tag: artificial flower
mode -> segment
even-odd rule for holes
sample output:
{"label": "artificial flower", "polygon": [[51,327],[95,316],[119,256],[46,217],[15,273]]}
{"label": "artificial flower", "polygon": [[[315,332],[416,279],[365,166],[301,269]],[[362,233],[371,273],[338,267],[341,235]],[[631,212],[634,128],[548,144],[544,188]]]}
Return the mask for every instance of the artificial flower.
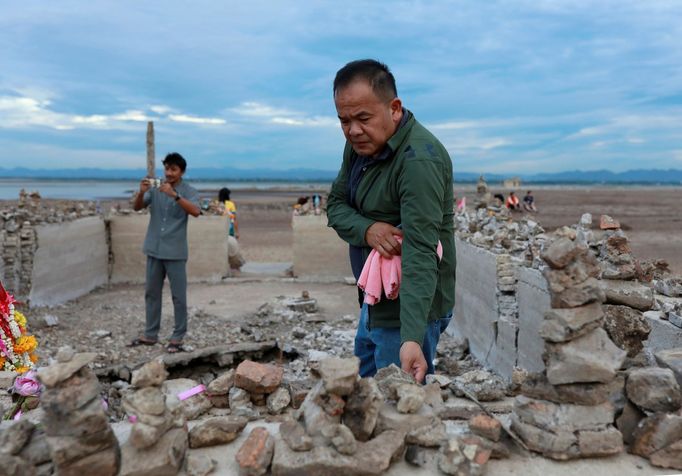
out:
{"label": "artificial flower", "polygon": [[41,390],[41,385],[37,378],[37,373],[33,370],[32,370],[25,373],[25,375],[18,376],[15,380],[12,388],[15,393],[24,396],[36,396],[40,394]]}

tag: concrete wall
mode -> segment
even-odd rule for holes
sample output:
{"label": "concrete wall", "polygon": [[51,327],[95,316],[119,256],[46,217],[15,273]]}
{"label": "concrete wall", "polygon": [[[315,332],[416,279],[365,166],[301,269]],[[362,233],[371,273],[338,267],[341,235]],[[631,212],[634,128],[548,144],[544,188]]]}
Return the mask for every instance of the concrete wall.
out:
{"label": "concrete wall", "polygon": [[[220,216],[201,216],[197,218],[189,217],[188,232],[189,256],[187,266],[188,281],[192,282],[209,281],[216,281],[229,272],[227,261],[227,235],[226,220]],[[146,256],[141,252],[149,220],[149,215],[135,215],[114,216],[110,219],[111,241],[113,260],[111,279],[112,283],[128,282],[133,283],[143,283],[145,279]]]}
{"label": "concrete wall", "polygon": [[335,231],[327,226],[327,215],[303,215],[301,216],[293,216],[292,226],[294,235],[293,242],[293,271],[295,276],[308,278],[339,279],[352,276],[348,253],[348,244],[339,238]]}
{"label": "concrete wall", "polygon": [[520,266],[518,275],[517,292],[519,330],[517,346],[517,365],[521,368],[534,372],[544,371],[544,364],[542,358],[545,343],[538,333],[544,319],[544,312],[551,308],[551,302],[546,280],[539,270]]}
{"label": "concrete wall", "polygon": [[[447,331],[451,334],[468,338],[471,354],[484,365],[509,380],[515,366],[532,371],[539,371],[543,369],[542,354],[544,343],[538,332],[543,319],[544,311],[550,308],[550,301],[545,279],[541,273],[535,269],[518,266],[515,292],[502,293],[498,288],[497,263],[501,256],[456,238],[457,261],[456,303],[453,322]],[[500,307],[504,299],[516,300],[518,307],[518,315],[501,315]]]}
{"label": "concrete wall", "polygon": [[456,276],[456,301],[453,319],[454,323],[450,325],[448,331],[454,334],[468,339],[471,353],[482,362],[486,362],[495,344],[497,332],[496,330],[498,317],[496,290],[496,258],[494,254],[484,249],[476,247],[456,238],[457,263]]}
{"label": "concrete wall", "polygon": [[96,287],[108,282],[108,248],[104,221],[99,217],[89,217],[66,223],[36,226],[37,248],[34,255],[29,300],[32,305],[55,305],[82,296]]}

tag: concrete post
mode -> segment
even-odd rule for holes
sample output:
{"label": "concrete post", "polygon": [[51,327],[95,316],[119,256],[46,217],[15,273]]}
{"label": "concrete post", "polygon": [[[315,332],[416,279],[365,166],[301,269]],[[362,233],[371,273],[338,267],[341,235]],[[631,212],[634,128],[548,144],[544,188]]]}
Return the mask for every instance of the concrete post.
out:
{"label": "concrete post", "polygon": [[147,124],[146,145],[147,161],[147,177],[151,178],[155,178],[155,151],[154,134],[154,130],[153,121],[149,121]]}

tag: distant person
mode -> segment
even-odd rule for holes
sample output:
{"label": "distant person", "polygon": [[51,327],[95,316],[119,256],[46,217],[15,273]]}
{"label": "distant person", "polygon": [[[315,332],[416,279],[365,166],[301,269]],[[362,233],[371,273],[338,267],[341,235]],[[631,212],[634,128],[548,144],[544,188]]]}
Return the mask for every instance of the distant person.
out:
{"label": "distant person", "polygon": [[239,239],[239,232],[237,216],[237,208],[235,204],[231,199],[231,192],[229,188],[224,187],[219,191],[218,198],[222,211],[223,216],[227,217],[228,234],[227,238],[228,244],[228,263],[232,273],[238,273],[245,262],[240,250],[240,246],[237,240]]}
{"label": "distant person", "polygon": [[163,282],[168,275],[174,308],[175,323],[173,332],[166,349],[170,353],[175,353],[183,350],[182,343],[187,330],[187,305],[186,292],[187,288],[186,265],[188,257],[187,229],[188,215],[198,217],[201,212],[199,205],[197,191],[182,180],[187,165],[185,159],[179,154],[174,152],[167,155],[163,161],[166,180],[157,187],[152,187],[152,181],[148,178],[143,179],[134,201],[135,211],[150,207],[150,219],[142,251],[147,255],[145,290],[145,326],[144,335],[133,340],[130,346],[151,345],[157,344],[161,318]]}
{"label": "distant person", "polygon": [[536,212],[538,211],[535,205],[534,198],[533,194],[532,196],[532,191],[528,190],[526,195],[524,196],[523,201],[523,209],[529,212]]}
{"label": "distant person", "polygon": [[316,193],[312,195],[312,200],[314,212],[315,215],[320,215],[321,211],[321,204],[322,198],[320,194]]}
{"label": "distant person", "polygon": [[220,188],[218,200],[223,207],[223,215],[228,217],[228,235],[239,239],[239,234],[237,216],[237,208],[234,202],[230,198],[231,190],[225,187],[221,189]]}
{"label": "distant person", "polygon": [[498,193],[494,195],[494,200],[495,198],[497,207],[502,207],[505,203],[505,198],[503,194],[499,193]]}
{"label": "distant person", "polygon": [[507,198],[506,202],[506,206],[509,210],[514,211],[520,211],[520,203],[518,197],[514,194],[516,193],[512,191]]}

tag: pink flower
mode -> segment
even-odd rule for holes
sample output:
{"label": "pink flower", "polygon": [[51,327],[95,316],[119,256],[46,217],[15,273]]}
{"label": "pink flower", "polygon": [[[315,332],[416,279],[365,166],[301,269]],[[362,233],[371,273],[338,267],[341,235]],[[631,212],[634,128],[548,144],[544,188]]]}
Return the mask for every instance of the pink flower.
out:
{"label": "pink flower", "polygon": [[37,380],[35,371],[31,370],[23,375],[19,376],[15,379],[13,387],[13,391],[18,394],[24,396],[38,396],[41,391],[41,383]]}

